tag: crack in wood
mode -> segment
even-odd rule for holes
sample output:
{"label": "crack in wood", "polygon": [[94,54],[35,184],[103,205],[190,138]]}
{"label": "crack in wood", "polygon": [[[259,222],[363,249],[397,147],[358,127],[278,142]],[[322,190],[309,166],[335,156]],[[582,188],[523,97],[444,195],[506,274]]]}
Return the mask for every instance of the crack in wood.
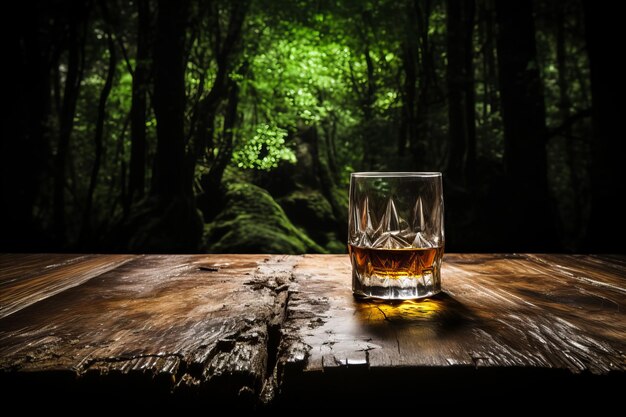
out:
{"label": "crack in wood", "polygon": [[213,272],[217,272],[221,269],[219,267],[209,266],[200,266],[199,265],[198,270],[203,271]]}
{"label": "crack in wood", "polygon": [[384,311],[378,306],[376,306],[376,307],[380,313],[384,316],[384,320],[389,321],[390,321],[388,317]]}
{"label": "crack in wood", "polygon": [[397,352],[400,356],[401,352],[400,345],[400,341],[399,341],[397,333],[396,334],[395,336],[396,340]]}

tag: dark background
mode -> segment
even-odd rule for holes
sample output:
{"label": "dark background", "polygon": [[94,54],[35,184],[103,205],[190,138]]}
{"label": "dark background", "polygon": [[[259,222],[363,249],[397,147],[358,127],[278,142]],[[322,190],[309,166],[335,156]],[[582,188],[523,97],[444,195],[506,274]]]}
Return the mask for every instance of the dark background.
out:
{"label": "dark background", "polygon": [[624,208],[626,153],[621,20],[613,4],[594,1],[390,0],[378,1],[340,0],[160,1],[21,1],[13,13],[5,14],[3,60],[4,69],[1,174],[0,251],[203,252],[346,252],[348,174],[353,171],[444,171],[447,251],[499,251],[626,252]]}

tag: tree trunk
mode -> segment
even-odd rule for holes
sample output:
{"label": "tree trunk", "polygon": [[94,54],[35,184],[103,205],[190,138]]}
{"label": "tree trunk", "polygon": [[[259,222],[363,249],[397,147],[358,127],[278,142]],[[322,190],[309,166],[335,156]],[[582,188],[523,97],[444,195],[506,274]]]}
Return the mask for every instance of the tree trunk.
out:
{"label": "tree trunk", "polygon": [[[239,88],[236,81],[230,79],[228,90],[228,100],[225,111],[223,126],[223,132],[220,143],[218,152],[214,162],[211,167],[204,183],[204,188],[210,192],[213,190],[217,190],[221,183],[222,177],[225,169],[229,164],[232,157],[233,149],[233,137],[238,121]],[[211,198],[210,194],[206,194],[208,204]],[[209,212],[210,208],[206,206],[204,212]]]}
{"label": "tree trunk", "polygon": [[150,24],[149,0],[137,0],[137,6],[138,16],[136,65],[134,70],[132,87],[131,122],[131,144],[130,167],[128,187],[128,193],[125,200],[124,210],[127,215],[133,202],[139,200],[144,196],[146,171],[147,154],[146,131],[146,101],[150,62],[149,52]]}
{"label": "tree trunk", "polygon": [[483,29],[482,33],[483,51],[484,101],[483,117],[493,114],[499,110],[499,102],[497,93],[499,89],[497,73],[496,54],[496,47],[494,44],[496,37],[494,13],[494,5],[488,0],[484,0],[480,2],[480,12]]}
{"label": "tree trunk", "polygon": [[84,211],[81,234],[81,241],[86,241],[90,236],[92,228],[91,222],[92,218],[93,200],[99,174],[104,146],[103,145],[104,125],[106,118],[106,106],[113,84],[117,62],[117,57],[114,40],[111,32],[107,33],[109,57],[107,76],[99,97],[96,125],[94,140],[95,146],[95,154]]}
{"label": "tree trunk", "polygon": [[330,120],[327,121],[325,131],[325,146],[328,159],[329,168],[331,172],[333,181],[336,185],[340,181],[341,173],[337,163],[336,142],[337,118],[333,111],[330,115]]}
{"label": "tree trunk", "polygon": [[472,185],[474,180],[476,145],[475,134],[473,52],[474,0],[462,2],[447,0],[447,40],[448,60],[447,71],[450,156],[448,164],[448,173],[452,181],[459,185]]}
{"label": "tree trunk", "polygon": [[[207,221],[216,215],[215,197],[218,193],[223,173],[231,158],[232,152],[233,129],[237,121],[237,111],[239,96],[239,89],[235,82],[229,79],[233,58],[238,52],[242,34],[242,29],[249,5],[247,1],[233,3],[230,14],[228,23],[224,37],[220,27],[220,11],[216,8],[211,12],[212,26],[214,30],[212,40],[217,66],[215,79],[209,93],[198,101],[192,142],[187,157],[189,165],[188,175],[189,181],[194,182],[195,166],[199,160],[205,159],[209,167],[209,173],[202,178],[202,194],[198,198],[198,204]],[[226,97],[228,100],[224,123],[224,132],[218,144],[214,139],[214,126],[220,105]],[[240,71],[245,72],[248,64],[243,64]],[[217,156],[213,151],[217,149]]]}
{"label": "tree trunk", "polygon": [[559,111],[561,119],[564,121],[568,119],[570,115],[570,102],[568,94],[567,83],[566,55],[565,38],[565,27],[563,6],[560,6],[556,13],[556,53],[558,76],[559,102]]}
{"label": "tree trunk", "polygon": [[0,193],[3,202],[0,206],[0,250],[11,251],[46,249],[42,234],[33,211],[37,202],[41,197],[40,190],[45,189],[45,177],[50,150],[48,122],[51,100],[51,71],[52,51],[57,45],[58,39],[52,36],[49,16],[45,16],[37,9],[33,10],[29,5],[19,3],[11,18],[16,27],[6,31],[6,37],[2,39],[7,60],[11,65],[5,65],[6,77],[3,94],[6,103],[10,104],[4,109],[0,137]]}
{"label": "tree trunk", "polygon": [[592,103],[592,124],[593,130],[591,184],[592,193],[591,210],[586,241],[587,249],[592,251],[626,253],[626,223],[624,215],[626,211],[621,199],[626,193],[626,131],[622,125],[625,112],[624,99],[625,95],[622,68],[616,61],[616,43],[621,37],[621,15],[606,5],[584,0],[583,4],[585,16],[586,38],[590,64]]}
{"label": "tree trunk", "polygon": [[[573,195],[573,199],[576,203],[572,210],[572,216],[569,223],[572,230],[568,232],[574,231],[574,244],[579,243],[580,239],[584,237],[581,232],[583,225],[581,220],[582,216],[583,197],[581,187],[583,180],[580,173],[583,168],[577,164],[576,151],[576,145],[574,140],[572,140],[572,134],[571,124],[563,129],[563,135],[565,139],[566,160],[568,165],[569,173],[569,180]],[[563,4],[555,5],[556,9],[556,17],[555,21],[556,29],[556,54],[558,77],[559,103],[558,106],[562,123],[566,123],[570,118],[570,109],[571,103],[568,90],[567,57],[566,49],[565,28],[565,8]]]}
{"label": "tree trunk", "polygon": [[187,180],[185,162],[184,113],[185,105],[185,86],[184,75],[185,71],[184,50],[187,18],[188,0],[175,4],[165,0],[159,0],[158,5],[158,19],[154,60],[155,70],[154,93],[154,108],[157,121],[157,148],[155,160],[151,193],[156,196],[167,198],[177,196],[191,196],[192,192],[191,182]]}
{"label": "tree trunk", "polygon": [[157,124],[157,146],[153,169],[152,182],[149,195],[133,208],[122,222],[114,227],[109,237],[104,239],[103,244],[117,250],[140,252],[197,252],[201,246],[203,223],[194,202],[192,184],[187,174],[184,116],[185,106],[185,76],[186,59],[185,46],[187,22],[189,15],[189,1],[175,3],[167,0],[159,0],[154,51],[154,90],[153,101]]}
{"label": "tree trunk", "polygon": [[430,19],[432,12],[432,4],[430,0],[423,1],[415,0],[414,5],[418,35],[417,39],[418,55],[417,76],[418,84],[415,111],[415,130],[410,137],[412,141],[410,145],[413,156],[414,164],[420,170],[428,170],[439,169],[438,155],[434,147],[435,143],[431,140],[434,130],[433,114],[437,105],[441,103],[441,93],[435,66],[434,47],[432,38],[430,34]]}
{"label": "tree trunk", "polygon": [[496,0],[496,13],[498,25],[498,34],[497,45],[505,142],[505,166],[509,183],[511,231],[515,234],[511,241],[519,249],[531,251],[551,250],[556,247],[556,229],[549,197],[545,140],[546,133],[544,100],[541,81],[537,64],[532,2],[525,0],[508,1],[504,0]]}
{"label": "tree trunk", "polygon": [[75,111],[83,73],[84,57],[85,30],[80,26],[86,25],[86,14],[79,1],[69,10],[68,35],[68,52],[67,73],[65,81],[63,99],[61,107],[58,145],[54,165],[53,212],[54,238],[58,246],[66,243],[65,201],[66,169],[69,151],[70,140],[73,128]]}
{"label": "tree trunk", "polygon": [[243,25],[249,5],[248,1],[233,2],[225,37],[223,35],[220,26],[220,12],[217,8],[213,10],[211,16],[214,33],[211,41],[214,47],[215,60],[217,64],[216,75],[211,89],[208,94],[198,102],[197,123],[194,127],[195,132],[188,156],[190,167],[188,174],[193,181],[195,163],[207,154],[210,160],[213,144],[214,124],[220,103],[229,95],[229,82],[228,77],[231,70],[233,57],[238,49],[241,38]]}
{"label": "tree trunk", "polygon": [[366,39],[364,54],[367,75],[362,106],[366,129],[363,135],[364,142],[363,147],[364,151],[363,160],[364,165],[367,171],[375,169],[376,152],[375,133],[372,127],[374,120],[374,107],[376,88],[376,84],[374,76],[374,65],[370,54],[370,50]]}
{"label": "tree trunk", "polygon": [[412,144],[414,141],[414,136],[416,132],[415,107],[416,97],[416,84],[417,80],[416,67],[416,58],[414,50],[414,43],[409,40],[404,48],[403,60],[404,81],[402,97],[403,101],[402,114],[402,127],[400,130],[400,134],[398,146],[398,155],[401,156],[405,155],[407,143]]}
{"label": "tree trunk", "polygon": [[348,223],[348,219],[347,206],[343,205],[339,200],[336,191],[336,185],[328,165],[327,154],[321,152],[319,132],[316,126],[312,126],[303,133],[303,137],[306,137],[311,146],[311,155],[313,162],[315,173],[319,181],[321,192],[330,204],[335,218],[338,223],[337,235],[340,241],[346,241],[347,237]]}
{"label": "tree trunk", "polygon": [[432,60],[430,54],[428,31],[429,30],[430,8],[430,0],[423,2],[416,0],[414,3],[418,33],[417,42],[418,49],[417,62],[417,74],[418,84],[416,97],[415,114],[415,128],[410,137],[410,146],[413,156],[415,167],[426,167],[429,161],[426,155],[429,154],[426,135],[429,130],[428,122],[429,120],[429,114],[431,82],[431,66]]}
{"label": "tree trunk", "polygon": [[[109,218],[114,218],[115,212],[118,205],[123,209],[125,204],[126,190],[127,185],[126,180],[127,173],[125,160],[124,159],[124,144],[126,141],[126,135],[130,122],[130,113],[125,118],[119,133],[112,164],[114,173],[111,175],[106,200],[109,204],[108,214]],[[119,185],[119,191],[118,193],[115,186]],[[115,171],[119,171],[119,175],[115,175]]]}

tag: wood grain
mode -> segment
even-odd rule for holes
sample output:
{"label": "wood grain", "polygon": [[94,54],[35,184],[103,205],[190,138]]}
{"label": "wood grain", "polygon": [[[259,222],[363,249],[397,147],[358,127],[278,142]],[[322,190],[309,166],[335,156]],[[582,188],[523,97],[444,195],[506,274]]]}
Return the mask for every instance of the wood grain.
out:
{"label": "wood grain", "polygon": [[535,401],[558,398],[553,389],[556,385],[574,398],[590,400],[592,390],[617,400],[621,395],[608,395],[613,390],[623,390],[626,380],[626,256],[450,254],[444,258],[442,295],[419,302],[390,303],[354,300],[350,291],[350,262],[346,255],[0,255],[0,383],[9,399],[26,391],[48,398],[40,405],[65,404],[79,398],[114,407],[123,402],[140,410],[191,407],[203,410],[221,404],[247,409],[325,408],[331,403],[364,410],[418,404],[421,408],[453,399],[461,404],[473,401]]}
{"label": "wood grain", "polygon": [[[381,404],[392,404],[403,396],[412,397],[426,388],[430,400],[445,401],[451,390],[457,400],[483,398],[488,393],[503,398],[524,397],[531,390],[530,398],[535,400],[553,392],[553,385],[566,384],[572,394],[595,387],[606,391],[625,386],[626,358],[626,271],[623,258],[606,258],[594,256],[534,255],[452,255],[445,256],[442,276],[444,293],[432,299],[416,302],[391,303],[357,300],[352,297],[350,285],[351,269],[349,260],[343,256],[324,257],[307,256],[296,266],[280,353],[279,369],[283,400],[290,403],[304,401],[312,395],[333,401],[342,398],[378,398]],[[371,402],[365,402],[364,408],[372,407]],[[619,377],[619,384],[610,382]]]}
{"label": "wood grain", "polygon": [[108,255],[104,256],[84,255],[71,255],[51,254],[47,255],[29,254],[0,254],[0,314],[1,318],[39,301],[82,283],[102,273],[115,268],[133,258],[133,255]]}
{"label": "wood grain", "polygon": [[[61,371],[71,374],[67,379],[73,381],[63,391],[78,392],[91,385],[93,392],[108,392],[114,399],[141,388],[156,399],[163,392],[199,401],[201,392],[203,402],[236,401],[242,404],[255,402],[266,375],[268,327],[274,310],[274,301],[281,285],[288,281],[296,258],[252,256],[151,256],[136,257],[116,268],[96,274],[90,279],[13,313],[0,320],[0,367],[10,374],[31,375],[34,381],[48,373]],[[80,263],[66,262],[65,273],[72,277]],[[45,389],[54,390],[55,380]]]}

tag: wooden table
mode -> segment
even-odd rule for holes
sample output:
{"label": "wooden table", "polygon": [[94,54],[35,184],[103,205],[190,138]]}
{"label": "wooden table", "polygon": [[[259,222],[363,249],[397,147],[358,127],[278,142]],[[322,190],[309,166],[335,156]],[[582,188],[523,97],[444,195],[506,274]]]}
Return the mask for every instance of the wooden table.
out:
{"label": "wooden table", "polygon": [[447,254],[443,262],[443,295],[420,302],[389,303],[356,301],[350,293],[351,269],[347,255],[278,256],[274,255],[86,255],[0,254],[0,381],[5,403],[23,393],[32,394],[32,406],[65,408],[79,400],[102,408],[118,406],[195,408],[222,406],[261,409],[360,407],[366,410],[406,405],[417,411],[433,405],[458,405],[479,410],[500,402],[517,409],[546,400],[555,406],[589,404],[595,407],[620,401],[626,390],[626,256],[498,254]]}

